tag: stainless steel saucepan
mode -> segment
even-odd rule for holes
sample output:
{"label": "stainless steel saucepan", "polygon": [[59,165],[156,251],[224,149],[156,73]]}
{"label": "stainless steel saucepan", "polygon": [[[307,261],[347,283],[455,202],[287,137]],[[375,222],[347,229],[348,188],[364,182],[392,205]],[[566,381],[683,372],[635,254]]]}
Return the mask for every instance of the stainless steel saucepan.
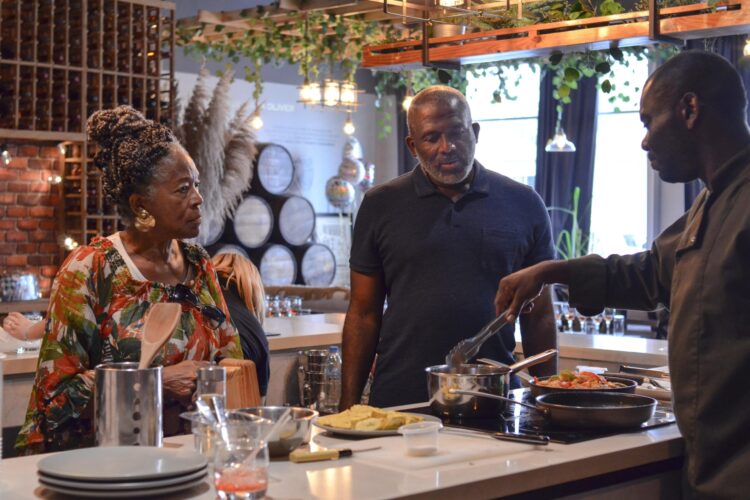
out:
{"label": "stainless steel saucepan", "polygon": [[507,397],[510,385],[510,375],[524,368],[541,363],[557,355],[557,349],[551,349],[542,353],[532,356],[512,365],[505,367],[498,367],[476,364],[464,364],[456,366],[442,365],[433,366],[426,368],[429,400],[431,409],[435,414],[453,419],[460,418],[473,418],[494,417],[502,413],[506,406],[506,401],[456,393],[451,390],[461,390],[474,391]]}

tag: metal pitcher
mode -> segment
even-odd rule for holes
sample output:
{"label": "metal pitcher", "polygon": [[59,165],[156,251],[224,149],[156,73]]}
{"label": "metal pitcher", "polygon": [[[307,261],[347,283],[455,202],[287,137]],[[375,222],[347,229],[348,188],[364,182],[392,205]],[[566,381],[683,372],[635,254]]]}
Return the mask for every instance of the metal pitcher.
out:
{"label": "metal pitcher", "polygon": [[95,372],[95,416],[96,438],[98,446],[125,446],[130,445],[153,446],[162,446],[162,370],[160,366],[143,369],[138,369],[138,362],[122,362],[97,365]]}

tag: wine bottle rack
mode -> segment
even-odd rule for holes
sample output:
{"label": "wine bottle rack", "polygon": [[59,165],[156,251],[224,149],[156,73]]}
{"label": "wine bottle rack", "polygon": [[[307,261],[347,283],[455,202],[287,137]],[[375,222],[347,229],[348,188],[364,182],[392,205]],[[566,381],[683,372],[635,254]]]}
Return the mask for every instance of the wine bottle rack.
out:
{"label": "wine bottle rack", "polygon": [[0,0],[0,137],[6,139],[58,141],[64,146],[62,214],[63,232],[81,244],[88,243],[96,234],[108,234],[118,229],[119,219],[114,208],[103,195],[101,174],[92,164],[94,147],[86,137],[86,118],[96,111],[126,104],[138,109],[147,117],[170,127],[174,126],[176,90],[174,82],[175,22],[175,3],[157,0]]}

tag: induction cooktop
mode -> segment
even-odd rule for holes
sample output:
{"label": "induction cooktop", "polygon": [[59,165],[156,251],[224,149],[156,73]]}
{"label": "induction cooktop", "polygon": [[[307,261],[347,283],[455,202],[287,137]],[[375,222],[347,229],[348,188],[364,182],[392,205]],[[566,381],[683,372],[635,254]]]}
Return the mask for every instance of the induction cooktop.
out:
{"label": "induction cooktop", "polygon": [[[659,402],[652,418],[642,424],[639,428],[627,429],[602,429],[586,430],[557,428],[545,420],[542,414],[519,405],[509,404],[501,416],[494,418],[482,418],[450,419],[444,416],[443,421],[445,426],[483,431],[512,433],[549,436],[551,442],[566,444],[571,444],[627,432],[638,432],[675,423],[675,418],[671,405]],[[534,399],[528,389],[511,390],[509,397],[534,405]],[[432,414],[429,406],[409,410],[410,412]]]}

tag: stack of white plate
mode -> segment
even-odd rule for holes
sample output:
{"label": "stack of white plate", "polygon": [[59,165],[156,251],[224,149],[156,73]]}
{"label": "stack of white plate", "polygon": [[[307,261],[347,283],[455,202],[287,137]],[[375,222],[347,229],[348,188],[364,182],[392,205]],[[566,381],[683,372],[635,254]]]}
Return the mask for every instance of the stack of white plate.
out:
{"label": "stack of white plate", "polygon": [[201,484],[207,477],[207,461],[203,456],[193,452],[181,451],[152,447],[128,446],[130,447],[106,447],[79,449],[60,453],[41,459],[38,463],[39,482],[47,489],[58,492],[79,497],[100,497],[123,498],[166,494],[189,488]]}

